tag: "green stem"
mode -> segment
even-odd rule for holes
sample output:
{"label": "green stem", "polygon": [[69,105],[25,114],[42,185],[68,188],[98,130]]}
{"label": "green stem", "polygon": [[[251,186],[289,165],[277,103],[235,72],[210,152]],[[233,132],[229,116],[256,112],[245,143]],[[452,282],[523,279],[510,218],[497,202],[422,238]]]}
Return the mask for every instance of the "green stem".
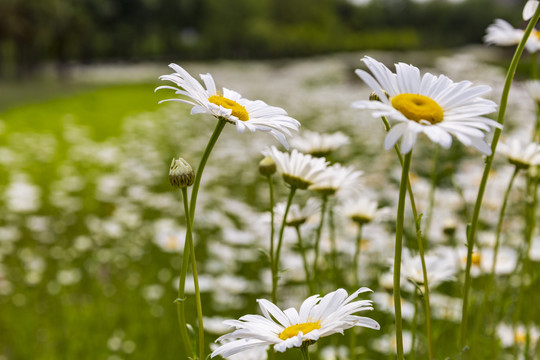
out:
{"label": "green stem", "polygon": [[193,276],[195,292],[198,322],[199,342],[198,340],[199,348],[199,359],[205,359],[204,354],[205,343],[204,342],[204,330],[202,309],[202,305],[199,286],[198,275],[196,264],[196,258],[194,248],[192,233],[192,224],[191,219],[189,216],[189,207],[187,195],[187,189],[184,187],[182,190],[184,206],[184,210],[186,214],[187,219],[186,220],[187,225],[188,243],[189,248],[192,255],[191,258]]}
{"label": "green stem", "polygon": [[319,254],[320,242],[326,209],[328,198],[326,195],[323,195],[321,209],[321,216],[318,228],[317,228],[314,246],[314,258],[313,262],[312,279],[317,292],[318,285],[317,281],[318,277],[318,260]]}
{"label": "green stem", "polygon": [[394,268],[394,303],[396,327],[396,348],[398,360],[404,360],[403,345],[402,326],[401,303],[400,283],[401,277],[401,261],[404,223],[405,200],[407,192],[408,179],[412,153],[412,151],[405,155],[404,160],[401,179],[396,224],[396,238],[395,245]]}
{"label": "green stem", "polygon": [[431,175],[431,185],[429,195],[429,203],[428,208],[426,212],[424,232],[429,237],[429,232],[431,227],[435,198],[435,194],[437,185],[438,175],[438,165],[440,153],[440,146],[436,145],[435,150],[433,154],[433,161]]}
{"label": "green stem", "polygon": [[414,295],[413,299],[414,305],[414,310],[411,328],[411,347],[409,360],[413,360],[415,357],[415,347],[417,328],[418,304],[418,290],[414,288]]}
{"label": "green stem", "polygon": [[[425,261],[425,255],[421,232],[421,216],[418,215],[413,192],[410,182],[408,180],[407,185],[410,202],[416,229],[416,235],[418,248],[421,261],[424,285],[424,297],[426,316],[426,330],[428,342],[429,354],[429,359],[432,360],[434,355],[433,339],[432,334],[432,325],[430,305],[429,285],[427,273],[427,267]],[[402,167],[404,166],[404,161],[398,145],[393,146]],[[386,118],[382,116],[383,123],[387,132],[390,130],[390,125]]]}
{"label": "green stem", "polygon": [[[472,263],[472,256],[474,245],[480,210],[488,178],[498,142],[502,131],[500,128],[496,128],[493,137],[491,145],[491,155],[487,156],[485,162],[485,166],[476,201],[471,222],[467,236],[467,260],[465,272],[465,279],[463,295],[462,317],[461,326],[461,338],[460,345],[463,350],[467,346],[467,329],[469,292],[472,280],[470,274]],[[511,62],[507,73],[501,98],[497,122],[502,125],[504,121],[508,98],[513,78],[515,74],[519,61],[527,40],[531,33],[540,16],[540,5],[529,23],[518,46]]]}
{"label": "green stem", "polygon": [[357,340],[356,331],[356,327],[352,327],[349,331],[351,338],[350,336],[349,349],[349,360],[355,360],[356,358],[356,338]]}
{"label": "green stem", "polygon": [[186,235],[182,260],[182,264],[179,282],[179,286],[177,304],[178,321],[179,321],[181,337],[185,346],[189,356],[193,356],[191,345],[187,331],[185,313],[185,285],[186,277],[189,265],[190,253],[191,251],[188,245],[189,241],[188,237],[192,236],[193,223],[198,191],[203,172],[207,161],[214,146],[226,123],[224,119],[219,119],[215,129],[206,147],[197,169],[191,195],[190,210],[185,213],[187,223],[189,223],[191,230],[186,232]]}
{"label": "green stem", "polygon": [[540,102],[537,102],[536,105],[536,121],[534,129],[533,137],[532,141],[535,142],[540,142]]}
{"label": "green stem", "polygon": [[484,293],[483,305],[481,310],[485,310],[493,284],[495,276],[495,272],[500,242],[503,221],[509,197],[509,195],[516,177],[520,169],[516,166],[513,173],[511,177],[503,198],[503,202],[500,211],[497,224],[496,231],[496,237],[495,241],[492,261],[492,265],[490,271],[490,275],[487,282]]}
{"label": "green stem", "polygon": [[356,245],[355,252],[353,260],[353,276],[354,282],[353,287],[357,287],[359,283],[358,273],[359,269],[359,259],[361,251],[362,233],[362,225],[358,223],[358,228],[356,238]]}
{"label": "green stem", "polygon": [[297,235],[298,243],[298,247],[301,254],[304,269],[306,278],[306,285],[308,286],[308,290],[310,295],[314,293],[314,289],[312,287],[312,283],[310,279],[309,269],[308,264],[306,257],[305,248],[304,248],[301,234],[299,225],[296,225],[295,228]]}
{"label": "green stem", "polygon": [[338,255],[337,248],[335,232],[334,213],[333,201],[329,208],[328,214],[329,222],[329,233],[330,237],[329,237],[331,249],[331,264],[332,270],[331,268],[332,281],[335,287],[340,287],[338,274],[339,274],[337,255]]}
{"label": "green stem", "polygon": [[301,346],[300,349],[302,355],[302,359],[305,360],[310,360],[310,358],[308,348],[307,346]]}
{"label": "green stem", "polygon": [[279,277],[279,262],[281,249],[283,240],[283,236],[286,225],[286,221],[291,204],[297,188],[293,186],[291,186],[281,226],[279,234],[278,242],[276,251],[272,277],[272,299],[276,299],[277,303],[277,288]]}

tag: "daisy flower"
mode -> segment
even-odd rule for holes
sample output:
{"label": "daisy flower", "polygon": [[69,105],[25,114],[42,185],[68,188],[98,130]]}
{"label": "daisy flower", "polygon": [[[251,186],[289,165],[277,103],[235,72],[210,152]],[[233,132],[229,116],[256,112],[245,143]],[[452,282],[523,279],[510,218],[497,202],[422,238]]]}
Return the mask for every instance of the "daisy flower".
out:
{"label": "daisy flower", "polygon": [[[454,257],[446,248],[442,251],[436,251],[430,254],[425,254],[425,260],[429,284],[432,289],[443,282],[455,279],[455,275],[458,269]],[[406,247],[403,251],[403,256],[401,266],[402,276],[408,280],[412,281],[419,285],[424,285],[424,280],[420,255],[413,255]]]}
{"label": "daisy flower", "polygon": [[[293,204],[291,205],[287,216],[286,225],[292,227],[299,226],[305,223],[310,218],[317,214],[320,210],[320,205],[318,201],[313,198],[309,198],[305,204],[306,205],[302,208],[297,204]],[[280,224],[282,220],[283,216],[285,212],[286,204],[284,203],[279,203],[275,205],[274,211],[277,219],[281,219],[277,223]]]}
{"label": "daisy flower", "polygon": [[388,213],[388,208],[378,209],[378,202],[374,200],[371,200],[365,197],[357,198],[346,200],[342,207],[342,212],[350,219],[357,224],[362,225],[372,222],[373,220],[380,219],[384,218]]}
{"label": "daisy flower", "polygon": [[421,78],[419,69],[413,66],[402,63],[395,64],[396,74],[392,73],[385,65],[370,57],[365,57],[361,60],[366,64],[372,75],[365,71],[357,69],[356,73],[377,95],[380,101],[358,101],[353,103],[353,107],[363,109],[371,109],[374,117],[386,116],[400,122],[389,131],[384,142],[386,149],[390,149],[401,138],[401,152],[405,154],[410,152],[416,141],[418,133],[424,133],[434,142],[445,148],[449,148],[452,141],[452,135],[465,145],[474,147],[486,154],[490,154],[491,150],[484,140],[484,131],[490,131],[490,127],[503,127],[496,122],[482,116],[496,110],[495,102],[479,97],[492,89],[488,86],[474,86],[468,81],[454,82],[444,75],[436,76],[426,72]]}
{"label": "daisy flower", "polygon": [[289,348],[298,347],[314,342],[323,337],[338,333],[355,326],[360,326],[380,330],[380,325],[370,318],[352,315],[360,311],[373,310],[372,301],[368,300],[352,301],[360,294],[371,290],[364,287],[359,289],[349,296],[344,289],[339,289],[324,296],[314,295],[305,300],[298,311],[294,308],[290,308],[283,311],[271,302],[264,299],[259,299],[258,303],[263,315],[246,315],[237,320],[226,320],[225,324],[236,329],[232,332],[220,337],[217,341],[222,342],[223,340],[234,339],[233,341],[224,343],[211,354],[212,358],[218,355],[227,357],[249,349],[271,345],[276,351],[283,352]]}
{"label": "daisy flower", "polygon": [[498,147],[499,153],[505,156],[511,164],[523,169],[527,169],[531,166],[538,165],[540,164],[540,144],[536,143],[532,143],[524,144],[515,138],[509,140],[505,142],[501,142]]}
{"label": "daisy flower", "polygon": [[306,153],[316,157],[324,157],[329,155],[333,151],[344,145],[348,145],[350,141],[347,136],[340,132],[329,134],[325,134],[306,130],[300,135],[290,140],[293,147],[304,153]]}
{"label": "daisy flower", "polygon": [[296,120],[288,116],[287,112],[282,108],[271,106],[260,100],[253,101],[243,98],[238,92],[225,88],[218,90],[211,74],[200,74],[201,79],[204,83],[204,87],[183,68],[175,64],[168,65],[176,72],[172,74],[160,76],[160,80],[166,80],[174,83],[179,87],[169,86],[161,86],[155,89],[174,89],[176,94],[184,96],[185,98],[166,99],[159,102],[174,101],[192,105],[191,114],[205,113],[235,124],[238,132],[243,133],[246,129],[252,132],[259,131],[268,132],[288,149],[288,145],[285,135],[291,136],[290,130],[297,131],[300,123]]}
{"label": "daisy flower", "polygon": [[321,174],[327,167],[327,162],[325,158],[317,158],[299,152],[295,149],[290,153],[281,152],[274,146],[266,149],[262,152],[263,155],[271,157],[276,164],[277,170],[282,176],[285,182],[294,187],[305,190],[316,181]]}
{"label": "daisy flower", "polygon": [[[521,40],[524,34],[524,30],[515,28],[508,22],[502,19],[496,19],[494,23],[488,26],[486,30],[486,34],[483,39],[486,44],[502,46],[510,46],[517,45]],[[540,40],[539,33],[535,30],[533,30],[526,43],[525,47],[528,52],[532,53],[537,52],[540,48]]]}
{"label": "daisy flower", "polygon": [[540,103],[540,81],[538,80],[530,80],[525,82],[525,86],[531,97],[536,103]]}
{"label": "daisy flower", "polygon": [[358,179],[364,173],[361,171],[356,171],[352,166],[346,167],[339,164],[335,164],[325,169],[309,188],[309,189],[322,194],[332,195],[340,190],[353,189],[358,187]]}

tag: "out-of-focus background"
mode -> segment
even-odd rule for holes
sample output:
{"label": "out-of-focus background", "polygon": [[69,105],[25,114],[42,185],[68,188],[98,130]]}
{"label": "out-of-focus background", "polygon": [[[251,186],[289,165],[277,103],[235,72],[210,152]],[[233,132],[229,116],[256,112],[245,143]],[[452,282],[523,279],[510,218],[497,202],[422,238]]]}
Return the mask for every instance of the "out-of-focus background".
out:
{"label": "out-of-focus background", "polygon": [[[349,107],[353,101],[368,97],[369,91],[353,73],[363,55],[371,55],[389,64],[403,60],[461,80],[466,79],[494,86],[492,100],[497,100],[511,49],[486,48],[481,42],[487,26],[499,16],[522,28],[521,9],[525,1],[495,0],[83,0],[0,0],[0,360],[120,359],[183,359],[173,302],[185,232],[179,192],[172,191],[166,179],[171,158],[181,156],[196,165],[214,125],[214,118],[191,115],[184,104],[158,104],[159,100],[175,97],[170,91],[152,92],[161,83],[156,77],[172,72],[166,65],[174,61],[194,74],[211,72],[219,86],[233,89],[250,99],[260,99],[285,109],[302,123],[302,129],[329,132],[343,131],[352,141],[333,158],[365,171],[366,186],[373,188],[381,205],[393,206],[398,180],[389,169],[395,158],[382,151],[383,132],[379,123]],[[255,299],[268,296],[269,278],[263,249],[267,247],[268,197],[265,181],[256,173],[262,147],[276,142],[265,134],[239,134],[228,125],[218,143],[207,168],[198,206],[197,248],[205,306],[208,343],[227,331],[220,321],[257,311]],[[365,232],[372,253],[363,266],[361,280],[387,300],[377,300],[373,317],[382,324],[381,333],[362,331],[362,354],[372,359],[392,357],[392,304],[379,281],[379,275],[389,270],[386,260],[392,241],[391,220]],[[444,285],[435,322],[438,358],[454,353],[459,307],[460,283]],[[286,232],[285,273],[282,277],[284,304],[296,307],[304,296],[300,258],[294,248],[295,236]],[[454,172],[475,176],[464,156],[468,151],[456,144],[451,152],[440,157],[440,186],[451,188]],[[509,105],[521,122],[534,117],[534,104],[518,86],[519,106]],[[473,200],[453,189],[443,195],[456,201],[455,216],[464,221],[467,208]],[[354,234],[346,220],[342,220],[342,246],[354,243]],[[417,163],[418,182],[429,178],[431,166]],[[434,221],[432,238],[444,238],[442,221]],[[426,142],[414,155],[429,160],[430,149]],[[191,288],[187,304],[190,323],[195,323]],[[464,230],[459,228],[455,244],[464,244]],[[282,202],[287,189],[279,182],[278,200]],[[492,216],[483,223],[484,229],[493,229]],[[493,202],[500,200],[500,191],[494,190]],[[519,71],[526,72],[528,55]],[[426,349],[421,345],[418,356],[422,358]],[[473,164],[482,166],[478,153]],[[313,232],[314,225],[309,223],[306,232]],[[520,226],[508,227],[519,234]],[[334,342],[322,342],[331,349]]]}

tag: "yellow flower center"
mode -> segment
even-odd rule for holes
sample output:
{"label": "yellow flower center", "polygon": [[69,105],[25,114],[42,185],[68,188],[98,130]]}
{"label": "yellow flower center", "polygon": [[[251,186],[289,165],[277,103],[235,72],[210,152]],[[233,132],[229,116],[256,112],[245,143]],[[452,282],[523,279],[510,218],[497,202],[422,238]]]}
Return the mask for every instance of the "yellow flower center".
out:
{"label": "yellow flower center", "polygon": [[440,123],[443,119],[444,113],[442,108],[435,101],[424,95],[403,93],[391,98],[391,103],[394,108],[402,113],[407,119],[419,122],[423,120],[433,124]]}
{"label": "yellow flower center", "polygon": [[481,255],[477,252],[473,252],[471,260],[473,265],[479,266],[481,262]]}
{"label": "yellow flower center", "polygon": [[320,324],[320,320],[316,322],[311,322],[294,325],[290,326],[286,328],[278,335],[281,340],[285,340],[293,337],[298,335],[301,331],[304,335],[316,329],[320,329],[321,328]]}
{"label": "yellow flower center", "polygon": [[514,337],[515,343],[520,344],[524,344],[526,341],[526,334],[524,331],[516,330]]}
{"label": "yellow flower center", "polygon": [[233,110],[232,111],[231,115],[235,116],[240,120],[245,121],[249,120],[249,115],[245,107],[232,100],[226,98],[219,94],[209,97],[208,101],[216,105],[229,109]]}

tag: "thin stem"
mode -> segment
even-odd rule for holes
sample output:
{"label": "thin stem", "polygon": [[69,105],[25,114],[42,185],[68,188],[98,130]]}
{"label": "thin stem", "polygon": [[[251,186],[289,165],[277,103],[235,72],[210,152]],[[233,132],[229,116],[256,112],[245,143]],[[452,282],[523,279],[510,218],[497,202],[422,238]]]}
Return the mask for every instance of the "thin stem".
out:
{"label": "thin stem", "polygon": [[[188,269],[190,254],[189,248],[186,241],[184,245],[182,260],[182,264],[179,281],[178,298],[176,299],[177,309],[177,314],[180,330],[180,335],[188,357],[193,357],[193,351],[187,329],[187,325],[185,314],[185,303],[186,299],[185,294],[185,282]],[[189,217],[189,212],[187,212],[185,217]]]}
{"label": "thin stem", "polygon": [[511,177],[503,198],[503,202],[500,211],[497,224],[496,231],[496,237],[495,241],[492,261],[492,265],[490,271],[490,275],[487,282],[485,289],[482,309],[486,309],[487,302],[493,285],[494,280],[498,254],[503,221],[508,201],[510,192],[513,186],[516,177],[520,169],[516,166],[513,173]]}
{"label": "thin stem", "polygon": [[435,199],[435,194],[437,185],[438,175],[438,165],[440,153],[440,146],[436,145],[432,161],[433,161],[431,175],[431,187],[430,187],[428,208],[426,212],[425,221],[424,232],[429,238],[429,233],[431,226],[433,216],[433,212]]}
{"label": "thin stem", "polygon": [[307,346],[301,346],[300,349],[302,355],[302,359],[305,360],[310,360],[310,358],[308,348]]}
{"label": "thin stem", "polygon": [[279,277],[279,263],[280,255],[282,244],[284,231],[286,226],[286,221],[291,204],[297,188],[293,186],[291,186],[281,226],[279,234],[278,242],[275,256],[275,260],[273,270],[272,295],[272,299],[277,299],[277,288]]}
{"label": "thin stem", "polygon": [[188,245],[189,241],[188,237],[192,236],[193,222],[198,191],[204,168],[212,150],[218,139],[226,123],[227,122],[220,118],[206,147],[198,167],[193,185],[191,196],[190,209],[185,212],[186,220],[191,230],[186,232],[186,235],[182,260],[182,264],[179,282],[179,286],[177,304],[178,321],[179,321],[181,337],[185,346],[189,356],[193,356],[191,345],[187,331],[185,313],[185,283],[191,251]]}
{"label": "thin stem", "polygon": [[329,206],[328,216],[329,220],[329,233],[330,237],[329,237],[331,249],[331,265],[332,269],[331,270],[332,280],[333,284],[337,287],[342,286],[338,282],[339,277],[338,276],[339,272],[338,269],[338,265],[337,254],[338,256],[335,232],[334,213],[333,201]]}
{"label": "thin stem", "polygon": [[417,328],[418,306],[418,291],[416,288],[414,291],[413,303],[414,301],[414,310],[411,328],[411,347],[409,360],[413,360],[415,357],[415,347]]}
{"label": "thin stem", "polygon": [[321,216],[319,225],[316,232],[316,236],[314,246],[314,255],[312,275],[312,279],[316,290],[318,286],[318,260],[319,254],[320,242],[326,209],[328,198],[326,195],[323,195],[321,209]]}
{"label": "thin stem", "polygon": [[298,247],[301,254],[304,269],[306,278],[306,284],[308,287],[309,294],[313,294],[314,290],[313,288],[312,290],[312,283],[310,279],[309,268],[306,256],[305,249],[303,245],[302,237],[301,235],[300,226],[296,224],[295,228],[297,236],[298,242]]}
{"label": "thin stem", "polygon": [[361,251],[362,233],[362,224],[358,224],[358,227],[356,237],[356,247],[354,256],[353,261],[353,276],[354,282],[353,287],[354,287],[358,286],[359,280],[358,276],[359,266],[359,260]]}
{"label": "thin stem", "polygon": [[199,348],[199,356],[200,360],[205,359],[204,354],[205,343],[204,342],[204,330],[202,309],[202,305],[200,293],[197,269],[196,264],[196,259],[193,242],[192,231],[192,224],[191,220],[189,216],[189,207],[187,194],[187,190],[184,186],[182,189],[184,208],[187,219],[186,219],[188,239],[188,245],[190,250],[192,254],[191,259],[193,276],[195,292],[198,322],[199,342],[198,340]]}
{"label": "thin stem", "polygon": [[[467,243],[468,247],[467,254],[467,261],[465,273],[465,279],[463,295],[462,317],[461,326],[461,338],[460,345],[463,350],[467,344],[467,329],[469,292],[471,285],[471,277],[470,273],[472,264],[472,256],[474,245],[480,210],[487,182],[497,145],[502,131],[500,128],[496,128],[493,137],[491,145],[491,155],[486,157],[484,171],[479,188],[471,222],[467,236]],[[509,67],[506,78],[501,98],[497,122],[502,125],[504,121],[508,98],[513,78],[526,42],[540,17],[540,5],[530,21],[517,48]]]}
{"label": "thin stem", "polygon": [[401,301],[400,285],[401,275],[401,261],[402,249],[403,235],[404,219],[405,201],[407,190],[408,179],[412,153],[412,151],[405,155],[402,171],[396,222],[396,236],[394,262],[394,303],[396,327],[396,348],[398,360],[404,360],[402,328]]}
{"label": "thin stem", "polygon": [[[271,216],[270,229],[270,248],[269,250],[270,264],[273,276],[274,278],[274,273],[273,275],[275,265],[274,262],[274,193],[272,176],[267,174],[267,179],[269,187],[270,199],[270,212]],[[276,303],[278,299],[274,298],[275,294],[272,291],[272,302]]]}
{"label": "thin stem", "polygon": [[[426,316],[426,330],[428,342],[429,354],[429,359],[432,360],[434,352],[432,332],[432,325],[430,305],[429,284],[428,280],[427,269],[421,231],[421,218],[418,214],[410,181],[408,181],[407,185],[411,207],[415,224],[417,242],[422,268],[424,287],[424,297]],[[404,166],[404,161],[398,145],[393,146],[402,167]],[[390,125],[386,118],[382,116],[383,123],[387,132],[390,130]]]}
{"label": "thin stem", "polygon": [[190,210],[189,214],[193,222],[194,218],[196,205],[198,193],[203,172],[210,154],[218,139],[223,129],[226,124],[226,120],[220,118],[217,123],[213,133],[206,147],[196,172],[196,176],[193,185],[191,195],[190,206]]}

